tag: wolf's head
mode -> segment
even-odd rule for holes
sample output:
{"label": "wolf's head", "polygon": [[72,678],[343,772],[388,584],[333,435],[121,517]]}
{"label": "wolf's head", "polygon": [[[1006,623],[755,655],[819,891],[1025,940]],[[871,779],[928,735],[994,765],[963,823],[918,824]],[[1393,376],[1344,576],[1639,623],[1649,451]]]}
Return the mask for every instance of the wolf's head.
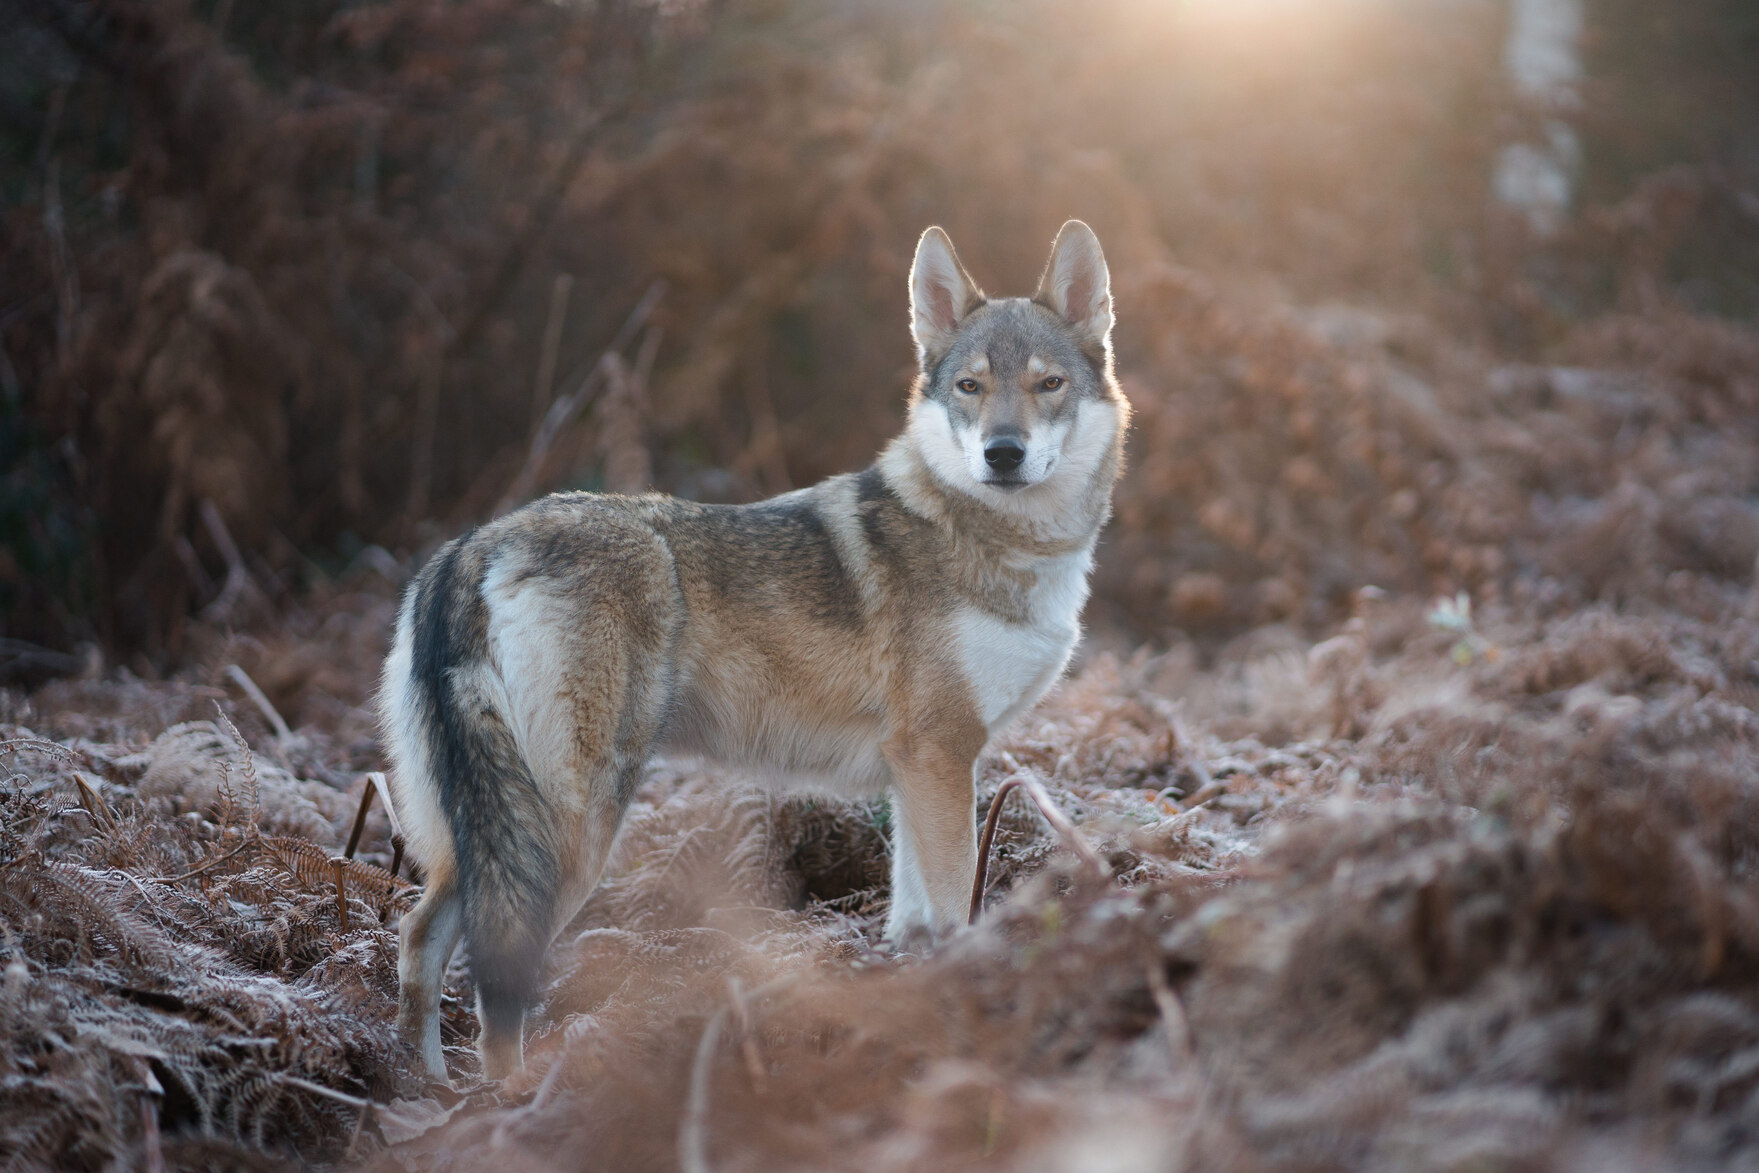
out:
{"label": "wolf's head", "polygon": [[953,488],[1010,512],[1037,511],[1078,490],[1115,460],[1127,407],[1112,377],[1110,335],[1113,321],[1108,269],[1096,236],[1084,222],[1070,219],[1059,232],[1038,289],[1032,298],[988,299],[963,268],[945,231],[931,226],[920,238],[910,278],[912,323],[921,372],[910,406],[909,434],[935,476]]}

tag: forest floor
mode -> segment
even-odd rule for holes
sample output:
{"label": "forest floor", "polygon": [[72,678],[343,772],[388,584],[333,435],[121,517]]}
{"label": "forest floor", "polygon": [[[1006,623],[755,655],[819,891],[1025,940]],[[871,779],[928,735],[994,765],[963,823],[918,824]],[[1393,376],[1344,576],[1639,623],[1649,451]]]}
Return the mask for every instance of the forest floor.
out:
{"label": "forest floor", "polygon": [[[475,1077],[473,996],[460,960],[444,991],[444,1043],[461,1096],[425,1092],[395,1036],[397,920],[417,895],[377,803],[352,861],[338,862],[379,752],[370,700],[406,564],[372,550],[286,607],[251,598],[248,567],[186,634],[186,667],[162,680],[92,659],[86,674],[0,694],[0,1161],[10,1168],[262,1168],[369,1162],[379,1168],[828,1169],[1616,1169],[1759,1168],[1759,513],[1744,491],[1759,463],[1750,339],[1700,322],[1601,324],[1581,366],[1489,368],[1394,343],[1409,324],[1371,335],[1335,310],[1258,317],[1167,287],[1236,351],[1276,355],[1308,388],[1284,393],[1275,368],[1204,381],[1228,354],[1178,351],[1196,372],[1175,397],[1135,384],[1140,453],[1120,490],[1120,523],[1103,547],[1094,630],[1070,679],[988,748],[978,766],[980,808],[1011,777],[1042,783],[1090,851],[1072,851],[1022,797],[1004,807],[988,909],[978,926],[935,948],[895,955],[876,945],[887,902],[887,807],[758,790],[686,763],[655,763],[632,805],[605,882],[554,946],[520,1077],[492,1088]],[[1154,502],[1193,433],[1217,472],[1197,523],[1225,536],[1259,515],[1295,570],[1254,584],[1196,571],[1158,579],[1153,537],[1193,523]],[[1328,558],[1361,567],[1400,543],[1479,572],[1473,597],[1369,586],[1348,595],[1345,618],[1314,623]],[[1126,635],[1107,603],[1132,594],[1193,614],[1252,605],[1261,619],[1227,641]],[[1368,472],[1349,463],[1366,428],[1381,451]],[[1333,439],[1299,423],[1315,395]]]}
{"label": "forest floor", "polygon": [[[878,951],[887,868],[885,807],[765,793],[692,769],[656,763],[633,805],[605,883],[556,944],[523,1075],[504,1088],[475,1090],[472,999],[461,963],[445,990],[445,1039],[462,1098],[424,1098],[393,1035],[397,917],[416,889],[390,874],[390,827],[376,804],[355,863],[334,868],[377,753],[369,702],[395,585],[364,569],[254,635],[213,635],[197,669],[151,683],[120,671],[6,695],[0,898],[8,928],[0,1013],[4,1153],[15,1166],[96,1167],[157,1149],[171,1168],[372,1160],[387,1168],[807,1169],[1568,1168],[1734,1167],[1752,1160],[1759,1117],[1759,902],[1754,887],[1759,597],[1731,590],[1686,609],[1589,607],[1538,614],[1364,594],[1357,617],[1320,644],[1271,624],[1216,650],[1090,651],[1069,681],[987,750],[978,768],[983,802],[1010,776],[1040,781],[1104,863],[1103,877],[1068,851],[1024,800],[1003,814],[991,906],[979,927],[919,956]],[[240,674],[261,686],[292,727],[284,734],[242,688]]]}
{"label": "forest floor", "polygon": [[[564,3],[190,4],[0,5],[0,176],[20,201],[0,218],[0,672],[39,671],[33,687],[0,689],[0,1169],[711,1170],[1759,1170],[1759,332],[1752,320],[1756,198],[1746,172],[1670,143],[1748,142],[1735,5],[1602,5],[1580,119],[1587,163],[1619,159],[1554,238],[1514,231],[1484,205],[1497,150],[1556,114],[1510,105],[1500,5]],[[903,301],[910,240],[939,222],[990,289],[1024,293],[1067,215],[1100,230],[1118,304],[1117,361],[1134,429],[1075,670],[979,760],[979,810],[1013,777],[1038,782],[1077,829],[1079,851],[1017,795],[1004,807],[987,910],[976,927],[932,948],[885,951],[888,807],[761,791],[692,763],[654,763],[631,808],[605,881],[552,950],[520,1077],[486,1088],[475,1073],[473,995],[462,959],[447,977],[443,1036],[458,1094],[429,1093],[394,1035],[398,919],[419,892],[381,803],[344,859],[361,797],[384,764],[370,704],[400,586],[442,536],[539,486],[662,487],[710,500],[752,500],[864,461],[898,421],[911,371]],[[1704,60],[1635,68],[1683,43],[1662,27],[1700,30]]]}

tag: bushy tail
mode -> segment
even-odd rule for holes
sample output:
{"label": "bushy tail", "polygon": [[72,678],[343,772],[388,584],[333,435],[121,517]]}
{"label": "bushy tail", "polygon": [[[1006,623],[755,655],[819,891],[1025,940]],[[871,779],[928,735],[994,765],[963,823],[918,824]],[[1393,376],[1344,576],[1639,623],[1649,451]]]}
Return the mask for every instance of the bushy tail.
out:
{"label": "bushy tail", "polygon": [[482,595],[483,561],[468,534],[440,550],[413,587],[420,592],[415,605],[412,674],[423,699],[433,772],[452,837],[470,964],[485,1016],[514,1031],[535,997],[540,968],[552,926],[559,876],[555,821],[513,737],[488,651],[486,605]]}

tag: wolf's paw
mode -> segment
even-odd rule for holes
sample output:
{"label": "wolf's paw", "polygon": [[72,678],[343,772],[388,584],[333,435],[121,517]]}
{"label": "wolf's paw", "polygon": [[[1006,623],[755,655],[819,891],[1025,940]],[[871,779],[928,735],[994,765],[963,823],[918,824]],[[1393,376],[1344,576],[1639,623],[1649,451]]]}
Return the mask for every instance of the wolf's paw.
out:
{"label": "wolf's paw", "polygon": [[921,922],[901,925],[888,924],[880,942],[880,949],[896,956],[918,955],[928,953],[940,938],[929,925]]}

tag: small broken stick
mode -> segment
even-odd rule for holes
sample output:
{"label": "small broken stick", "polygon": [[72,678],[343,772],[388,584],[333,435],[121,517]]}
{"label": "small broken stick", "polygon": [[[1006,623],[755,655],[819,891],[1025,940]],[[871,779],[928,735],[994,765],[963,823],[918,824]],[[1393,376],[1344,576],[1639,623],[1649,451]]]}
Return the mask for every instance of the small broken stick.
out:
{"label": "small broken stick", "polygon": [[979,845],[977,870],[972,891],[968,922],[975,925],[986,891],[989,860],[1003,801],[1012,790],[1022,788],[1064,843],[1097,872],[1103,873],[1105,869],[1099,857],[1038,783],[1017,774],[1001,784],[992,800]]}

